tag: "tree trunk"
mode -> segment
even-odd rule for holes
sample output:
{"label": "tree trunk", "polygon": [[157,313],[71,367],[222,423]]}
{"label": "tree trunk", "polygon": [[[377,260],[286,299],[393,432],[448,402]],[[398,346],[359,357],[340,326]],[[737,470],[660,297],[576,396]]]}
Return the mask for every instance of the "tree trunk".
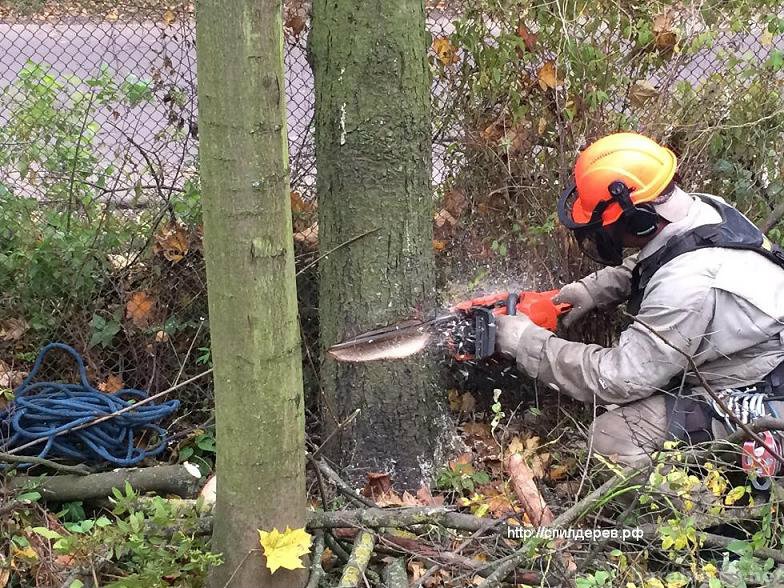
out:
{"label": "tree trunk", "polygon": [[[409,317],[429,315],[434,303],[434,265],[432,249],[432,223],[430,87],[423,1],[419,0],[380,2],[314,0],[311,41],[316,91],[316,128],[317,184],[319,203],[319,244],[322,254],[371,229],[376,231],[325,256],[320,267],[320,323],[323,348],[357,333]],[[363,364],[338,364],[326,357],[322,370],[323,399],[322,416],[327,432],[358,407],[363,411],[353,424],[336,437],[330,452],[358,480],[369,470],[394,470],[397,484],[416,487],[423,478],[428,478],[449,426],[438,400],[433,360],[420,355],[404,361],[388,361]]]}
{"label": "tree trunk", "polygon": [[306,570],[289,571],[281,569],[270,575],[260,551],[258,530],[305,526],[304,417],[300,343],[297,315],[286,136],[281,2],[274,0],[200,0],[197,5],[197,28],[200,141],[211,343],[215,374],[215,387],[218,485],[215,512],[214,549],[223,553],[224,564],[213,571],[209,585],[215,588],[236,587],[294,588],[305,585]]}

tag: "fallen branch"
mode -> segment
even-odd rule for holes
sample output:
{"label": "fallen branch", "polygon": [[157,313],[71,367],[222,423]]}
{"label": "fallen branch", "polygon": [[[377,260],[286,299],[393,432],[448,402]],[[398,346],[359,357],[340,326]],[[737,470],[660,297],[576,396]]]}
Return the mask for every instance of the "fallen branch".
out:
{"label": "fallen branch", "polygon": [[420,525],[434,525],[454,529],[474,532],[479,530],[486,531],[494,529],[505,532],[506,524],[503,520],[484,519],[467,514],[454,512],[440,507],[403,507],[401,508],[374,508],[327,512],[314,512],[309,515],[308,528],[337,528],[346,527],[378,529],[383,528],[405,528]]}
{"label": "fallen branch", "polygon": [[378,507],[375,503],[369,499],[357,493],[323,460],[316,460],[316,465],[321,472],[335,484],[337,490],[355,503],[372,508]]}
{"label": "fallen branch", "polygon": [[306,588],[318,588],[319,582],[324,573],[321,560],[325,547],[324,531],[317,531],[315,534],[315,541],[311,557],[311,566],[309,579]]}
{"label": "fallen branch", "polygon": [[375,534],[365,530],[359,532],[355,540],[353,549],[350,555],[349,560],[345,567],[337,588],[356,588],[362,579],[373,552],[375,544]]}
{"label": "fallen branch", "polygon": [[63,464],[47,459],[35,456],[14,455],[9,453],[0,452],[0,462],[11,464],[31,464],[44,466],[57,471],[69,474],[81,475],[85,475],[89,474],[91,470],[85,465],[69,465]]}
{"label": "fallen branch", "polygon": [[384,586],[387,588],[408,588],[409,585],[408,580],[406,566],[404,558],[396,558],[389,562],[385,567],[383,573]]}
{"label": "fallen branch", "polygon": [[194,472],[194,466],[176,465],[164,465],[145,468],[119,469],[108,472],[98,473],[81,476],[72,475],[56,476],[18,476],[7,480],[8,486],[15,491],[32,486],[42,495],[43,500],[59,502],[82,501],[111,496],[113,488],[123,489],[127,481],[137,493],[154,492],[163,495],[172,494],[184,497],[190,497],[198,494],[201,483],[201,476]]}

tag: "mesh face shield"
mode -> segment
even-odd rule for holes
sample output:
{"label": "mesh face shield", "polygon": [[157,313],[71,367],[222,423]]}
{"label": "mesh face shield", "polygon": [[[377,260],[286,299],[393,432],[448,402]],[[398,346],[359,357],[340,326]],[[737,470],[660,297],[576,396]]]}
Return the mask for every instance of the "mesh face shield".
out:
{"label": "mesh face shield", "polygon": [[587,257],[603,265],[620,265],[623,261],[623,239],[625,224],[623,218],[607,226],[603,225],[602,215],[608,206],[614,202],[612,199],[600,202],[592,213],[591,219],[586,223],[578,223],[574,220],[571,212],[577,197],[576,185],[571,184],[564,191],[558,201],[558,213],[560,222],[573,233],[580,249]]}

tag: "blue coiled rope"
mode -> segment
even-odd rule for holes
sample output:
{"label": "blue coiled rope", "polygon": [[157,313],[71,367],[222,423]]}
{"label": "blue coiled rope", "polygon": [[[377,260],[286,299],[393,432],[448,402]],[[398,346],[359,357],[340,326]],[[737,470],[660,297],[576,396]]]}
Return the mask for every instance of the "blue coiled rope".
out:
{"label": "blue coiled rope", "polygon": [[[59,457],[86,463],[106,462],[121,467],[134,466],[146,458],[158,455],[165,450],[167,442],[167,431],[156,424],[176,411],[179,406],[179,400],[170,400],[159,404],[149,403],[97,424],[75,431],[70,430],[100,417],[114,413],[148,397],[144,390],[124,389],[114,393],[105,393],[95,388],[89,383],[84,363],[80,355],[70,346],[60,343],[51,343],[42,348],[29,375],[15,391],[15,398],[0,414],[0,449],[8,451],[39,439],[46,439],[24,451],[23,455],[34,455],[44,458]],[[55,349],[65,351],[76,361],[81,379],[79,384],[66,384],[55,382],[32,382],[38,373],[48,352]],[[157,435],[157,444],[151,448],[140,448],[135,445],[135,435],[146,430]]]}

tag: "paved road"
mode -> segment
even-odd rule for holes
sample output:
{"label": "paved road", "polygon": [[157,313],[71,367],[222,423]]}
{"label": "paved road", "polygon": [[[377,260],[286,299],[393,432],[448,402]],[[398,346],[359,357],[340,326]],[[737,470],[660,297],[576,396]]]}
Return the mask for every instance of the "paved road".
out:
{"label": "paved road", "polygon": [[[165,72],[166,80],[184,89],[189,97],[184,118],[195,117],[195,56],[193,23],[185,21],[170,27],[150,22],[96,22],[73,20],[65,24],[28,23],[0,24],[0,88],[6,87],[16,79],[19,71],[28,60],[50,64],[63,80],[68,74],[84,78],[95,74],[104,63],[119,80],[131,74],[141,78],[149,78],[166,63],[171,65]],[[186,140],[184,151],[182,138],[172,137],[165,103],[158,100],[121,113],[118,119],[108,112],[102,113],[102,135],[98,138],[106,157],[121,155],[130,149],[126,135],[162,160],[168,172],[180,161],[183,152],[192,158],[196,153],[194,140]],[[295,172],[298,164],[312,157],[311,138],[307,130],[313,114],[313,78],[306,61],[303,38],[297,45],[287,42],[285,58],[290,150]],[[692,59],[678,77],[694,82],[720,66],[720,59],[715,48],[707,49],[699,58]],[[743,53],[750,51],[758,55],[765,55],[770,49],[761,44],[757,35],[737,35],[724,39],[722,46]],[[443,17],[429,24],[431,30],[451,31],[450,19]],[[7,121],[8,111],[0,103],[0,125]],[[305,180],[311,184],[314,176],[306,173]],[[137,152],[131,155],[138,164],[141,160]],[[438,170],[439,153],[435,153],[434,162]]]}
{"label": "paved road", "polygon": [[[129,75],[150,80],[157,70],[162,72],[166,83],[172,83],[184,90],[188,98],[183,114],[185,119],[195,118],[195,88],[196,66],[193,23],[180,23],[175,27],[166,27],[150,22],[92,22],[75,20],[64,24],[30,23],[0,24],[0,88],[9,88],[26,62],[47,63],[58,75],[58,80],[65,81],[68,75],[84,79],[95,75],[105,63],[118,81]],[[183,149],[191,159],[196,153],[195,143],[191,138],[173,137],[167,106],[158,100],[119,113],[119,117],[108,110],[98,114],[103,129],[97,141],[106,157],[122,155],[127,149],[136,163],[141,161],[138,150],[130,145],[126,134],[146,150],[157,155],[170,173],[182,157]],[[285,58],[287,81],[289,135],[292,158],[305,157],[309,150],[307,129],[313,113],[313,78],[306,61],[303,45],[287,43]],[[9,115],[9,110],[0,103],[0,124],[4,124]]]}

